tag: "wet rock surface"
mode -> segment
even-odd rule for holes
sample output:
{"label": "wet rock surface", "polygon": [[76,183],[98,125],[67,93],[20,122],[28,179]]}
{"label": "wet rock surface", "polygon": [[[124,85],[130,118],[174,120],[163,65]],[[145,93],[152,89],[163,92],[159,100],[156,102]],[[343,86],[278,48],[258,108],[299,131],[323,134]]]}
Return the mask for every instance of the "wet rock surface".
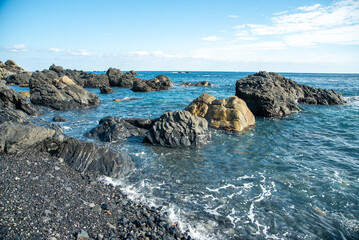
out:
{"label": "wet rock surface", "polygon": [[29,155],[21,157],[6,156],[0,156],[0,239],[191,239],[188,233],[180,231],[177,224],[168,220],[166,213],[160,214],[156,208],[152,208],[132,201],[117,187],[110,185],[105,185],[98,180],[100,175],[90,172],[82,174],[72,169],[60,158],[51,157],[44,155]]}
{"label": "wet rock surface", "polygon": [[186,111],[177,111],[173,112],[168,112],[162,115],[153,125],[151,129],[147,132],[146,136],[143,141],[145,143],[149,143],[155,145],[159,145],[167,147],[186,147],[206,144],[211,138],[211,134],[208,129],[208,123],[206,119],[199,117],[193,116],[190,112]]}
{"label": "wet rock surface", "polygon": [[346,103],[345,102],[341,94],[336,93],[332,90],[316,89],[310,86],[298,84],[294,81],[284,77],[277,73],[263,71],[252,75],[250,75],[237,81],[236,86],[236,96],[244,100],[255,116],[270,117],[278,117],[283,116],[300,111],[298,104],[338,105]]}
{"label": "wet rock surface", "polygon": [[143,128],[136,127],[135,125],[131,124],[127,121],[124,120],[117,117],[113,117],[109,116],[104,118],[99,121],[99,125],[91,130],[85,134],[85,137],[98,139],[98,140],[106,142],[110,142],[115,141],[124,140],[129,137],[134,136],[144,136],[147,131]]}
{"label": "wet rock surface", "polygon": [[117,87],[127,88],[131,88],[132,87],[134,82],[136,81],[140,81],[142,80],[136,77],[137,73],[133,71],[128,72],[124,73],[120,70],[115,68],[109,68],[106,73],[107,77],[108,77],[110,86]]}
{"label": "wet rock surface", "polygon": [[101,93],[103,94],[107,94],[114,93],[113,89],[108,86],[102,86],[99,88]]}
{"label": "wet rock surface", "polygon": [[3,108],[16,109],[21,110],[30,115],[40,115],[43,113],[42,110],[35,106],[30,103],[26,98],[26,97],[7,86],[4,81],[0,80],[0,107]]}

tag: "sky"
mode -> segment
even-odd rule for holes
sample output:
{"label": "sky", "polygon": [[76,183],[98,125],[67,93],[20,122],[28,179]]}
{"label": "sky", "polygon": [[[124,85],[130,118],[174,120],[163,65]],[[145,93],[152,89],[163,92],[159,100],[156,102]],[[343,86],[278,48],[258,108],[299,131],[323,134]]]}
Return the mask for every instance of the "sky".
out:
{"label": "sky", "polygon": [[256,72],[261,70],[280,72],[312,72],[359,73],[359,0],[288,0],[284,1],[274,0],[180,0],[101,0],[0,0],[0,61],[13,60],[20,66],[30,71],[48,69],[51,64],[61,65],[65,68],[83,70],[105,70],[112,66],[122,70],[151,71],[245,71]]}

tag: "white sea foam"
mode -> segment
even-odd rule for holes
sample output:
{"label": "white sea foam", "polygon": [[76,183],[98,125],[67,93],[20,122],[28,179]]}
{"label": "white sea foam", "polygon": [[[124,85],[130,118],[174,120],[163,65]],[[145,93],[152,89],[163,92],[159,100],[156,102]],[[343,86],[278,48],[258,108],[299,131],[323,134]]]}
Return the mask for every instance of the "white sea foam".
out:
{"label": "white sea foam", "polygon": [[207,190],[213,192],[218,192],[223,189],[229,188],[231,187],[235,189],[239,189],[241,187],[238,187],[232,184],[228,184],[226,185],[215,189],[211,189],[207,187],[206,188]]}
{"label": "white sea foam", "polygon": [[354,96],[350,97],[344,97],[344,99],[347,103],[347,105],[355,106],[359,106],[359,96]]}

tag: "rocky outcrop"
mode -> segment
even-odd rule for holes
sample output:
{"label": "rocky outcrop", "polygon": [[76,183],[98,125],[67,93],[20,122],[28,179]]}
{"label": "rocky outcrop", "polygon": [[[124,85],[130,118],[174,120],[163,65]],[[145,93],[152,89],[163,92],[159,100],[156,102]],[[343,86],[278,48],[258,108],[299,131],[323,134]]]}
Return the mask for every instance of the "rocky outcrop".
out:
{"label": "rocky outcrop", "polygon": [[102,86],[99,88],[101,93],[103,94],[107,94],[114,93],[113,89],[107,86]]}
{"label": "rocky outcrop", "polygon": [[173,112],[168,112],[162,115],[153,125],[151,129],[147,132],[146,136],[143,141],[145,143],[149,143],[155,145],[159,145],[167,147],[186,147],[207,144],[211,138],[211,134],[208,129],[208,124],[206,119],[199,117],[193,116],[190,112],[186,111],[177,111]]}
{"label": "rocky outcrop", "polygon": [[85,88],[98,88],[102,86],[109,86],[109,82],[108,77],[104,74],[100,74],[90,73],[83,71],[64,69],[60,66],[53,65],[49,66],[49,70],[45,70],[42,72],[50,71],[58,77],[55,78],[63,77],[61,76],[66,76],[73,80],[76,84]]}
{"label": "rocky outcrop", "polygon": [[124,73],[120,70],[115,68],[109,68],[106,73],[107,77],[108,77],[110,86],[115,87],[130,88],[132,87],[134,82],[137,81],[139,81],[142,80],[136,77],[137,73],[133,71],[128,72]]}
{"label": "rocky outcrop", "polygon": [[113,176],[127,172],[134,166],[128,156],[120,152],[114,152],[107,147],[94,144],[68,137],[63,134],[60,127],[38,119],[32,119],[19,111],[5,109],[7,110],[0,110],[0,155],[4,154],[20,156],[28,153],[35,154],[41,154],[45,153],[57,157],[62,158],[74,169],[81,172],[90,171],[96,171],[109,176]]}
{"label": "rocky outcrop", "polygon": [[5,80],[7,84],[20,85],[25,84],[29,84],[29,80],[31,77],[31,73],[27,72],[19,72],[21,73],[17,73],[7,76],[5,79]]}
{"label": "rocky outcrop", "polygon": [[122,141],[132,136],[144,136],[147,131],[145,129],[137,127],[124,120],[117,117],[113,117],[109,116],[104,118],[99,121],[99,125],[91,130],[85,134],[85,137],[97,139],[101,141],[108,142],[123,140]]}
{"label": "rocky outcrop", "polygon": [[332,90],[315,89],[315,88],[305,85],[298,84],[294,81],[284,77],[277,73],[260,72],[241,79],[236,82],[236,96],[244,100],[255,116],[270,117],[278,117],[287,115],[300,110],[298,104],[336,105],[345,103],[345,102],[341,94],[336,93]]}
{"label": "rocky outcrop", "polygon": [[202,81],[202,82],[195,83],[185,82],[179,85],[182,86],[213,86],[210,82],[206,81]]}
{"label": "rocky outcrop", "polygon": [[30,98],[31,102],[38,105],[50,107],[59,110],[67,110],[81,108],[94,105],[97,105],[101,103],[97,95],[94,93],[89,92],[85,90],[80,86],[76,84],[70,79],[66,75],[59,78],[51,71],[45,72],[35,72],[30,80]]}
{"label": "rocky outcrop", "polygon": [[164,90],[168,90],[170,86],[171,87],[174,86],[172,82],[169,77],[162,75],[160,75],[150,80],[144,80],[136,81],[134,82],[132,87],[131,90],[135,92],[147,92]]}
{"label": "rocky outcrop", "polygon": [[8,60],[4,63],[0,61],[0,80],[12,75],[19,73],[26,73],[30,75],[32,74],[28,72],[27,71],[20,67],[12,60]]}
{"label": "rocky outcrop", "polygon": [[5,82],[0,80],[0,108],[5,108],[16,109],[21,110],[30,115],[39,115],[43,113],[42,110],[37,107],[32,105],[26,98],[26,97],[22,95],[6,85]]}
{"label": "rocky outcrop", "polygon": [[235,96],[225,99],[216,99],[214,96],[204,93],[187,106],[185,110],[189,111],[192,115],[205,118],[208,121],[209,127],[227,130],[232,131],[241,132],[255,125],[255,120],[254,116],[247,106],[245,102],[241,99]]}

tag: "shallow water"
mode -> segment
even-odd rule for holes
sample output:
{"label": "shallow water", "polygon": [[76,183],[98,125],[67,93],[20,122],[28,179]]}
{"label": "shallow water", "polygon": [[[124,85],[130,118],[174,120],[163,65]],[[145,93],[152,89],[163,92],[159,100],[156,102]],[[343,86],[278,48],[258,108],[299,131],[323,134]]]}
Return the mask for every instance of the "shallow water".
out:
{"label": "shallow water", "polygon": [[[316,87],[333,89],[344,94],[348,103],[342,106],[300,106],[304,111],[281,119],[257,118],[255,128],[242,134],[236,134],[212,130],[213,139],[207,146],[185,149],[172,149],[143,145],[140,138],[130,138],[127,142],[111,143],[112,147],[130,154],[137,168],[132,174],[121,179],[106,179],[121,185],[133,199],[144,201],[151,205],[162,206],[163,211],[167,211],[173,221],[179,221],[183,229],[191,229],[192,236],[204,239],[214,238],[223,239],[359,239],[359,74],[316,74],[282,73],[295,81]],[[100,119],[106,116],[154,118],[167,111],[182,110],[195,98],[206,92],[218,98],[226,98],[235,94],[235,81],[250,74],[239,72],[195,72],[187,73],[165,72],[140,72],[140,77],[147,80],[160,74],[168,75],[177,86],[167,91],[143,93],[134,93],[128,89],[114,88],[115,94],[101,95],[98,89],[88,90],[99,94],[103,104],[97,107],[74,111],[48,111],[42,118],[50,120],[57,115],[65,117],[68,121],[60,124],[67,135],[84,139],[83,134],[97,125]],[[217,85],[212,87],[178,87],[181,82],[197,82],[205,80]],[[125,101],[113,102],[114,98],[124,98]],[[130,96],[138,100],[129,100]]]}

